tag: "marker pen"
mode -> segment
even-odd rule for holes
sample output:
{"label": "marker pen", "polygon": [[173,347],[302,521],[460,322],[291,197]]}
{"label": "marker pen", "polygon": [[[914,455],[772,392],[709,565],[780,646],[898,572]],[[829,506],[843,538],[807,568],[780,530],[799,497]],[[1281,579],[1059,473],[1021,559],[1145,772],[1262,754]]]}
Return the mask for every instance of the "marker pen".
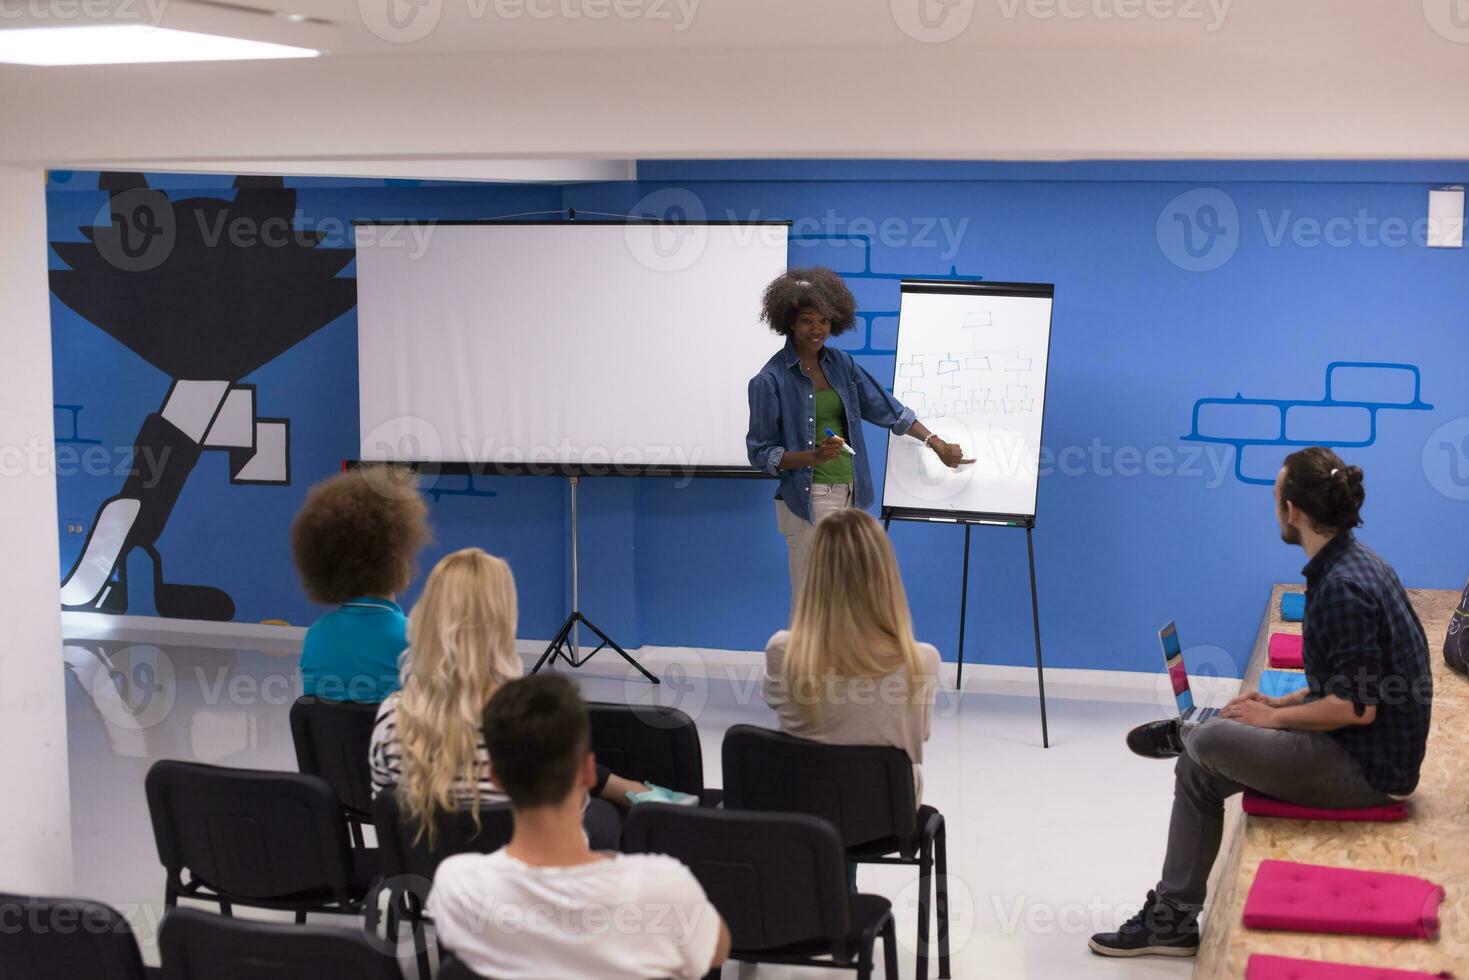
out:
{"label": "marker pen", "polygon": [[[856,453],[854,449],[843,440],[842,447],[849,455],[856,457]],[[828,427],[823,430],[828,437],[837,437],[836,433],[830,428]]]}

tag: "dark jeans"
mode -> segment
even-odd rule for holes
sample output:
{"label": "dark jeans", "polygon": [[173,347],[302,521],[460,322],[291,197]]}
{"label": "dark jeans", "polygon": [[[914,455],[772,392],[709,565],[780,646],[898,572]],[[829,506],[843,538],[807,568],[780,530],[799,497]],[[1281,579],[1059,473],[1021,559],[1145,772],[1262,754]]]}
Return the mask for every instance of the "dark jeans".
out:
{"label": "dark jeans", "polygon": [[1199,909],[1204,902],[1208,877],[1221,845],[1224,800],[1248,788],[1275,798],[1300,805],[1329,808],[1355,808],[1385,804],[1390,798],[1369,786],[1357,762],[1327,733],[1263,729],[1218,717],[1184,732],[1185,751],[1176,763],[1175,795],[1162,877],[1157,886],[1158,897],[1185,910]]}

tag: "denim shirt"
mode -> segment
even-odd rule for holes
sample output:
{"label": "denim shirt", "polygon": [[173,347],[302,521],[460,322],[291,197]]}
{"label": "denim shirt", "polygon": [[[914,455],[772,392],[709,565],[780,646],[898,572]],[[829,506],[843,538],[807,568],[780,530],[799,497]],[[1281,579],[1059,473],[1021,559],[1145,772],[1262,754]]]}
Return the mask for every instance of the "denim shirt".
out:
{"label": "denim shirt", "polygon": [[[811,521],[810,503],[813,467],[780,470],[780,460],[787,451],[814,450],[818,442],[814,419],[814,384],[801,367],[798,353],[789,337],[783,349],[772,357],[748,385],[750,420],[746,443],[751,466],[779,477],[780,496],[794,515]],[[902,405],[845,351],[823,346],[818,359],[825,378],[841,399],[846,421],[846,439],[857,454],[853,459],[853,504],[864,509],[872,505],[874,494],[861,422],[865,420],[902,436],[914,423],[915,413]]]}

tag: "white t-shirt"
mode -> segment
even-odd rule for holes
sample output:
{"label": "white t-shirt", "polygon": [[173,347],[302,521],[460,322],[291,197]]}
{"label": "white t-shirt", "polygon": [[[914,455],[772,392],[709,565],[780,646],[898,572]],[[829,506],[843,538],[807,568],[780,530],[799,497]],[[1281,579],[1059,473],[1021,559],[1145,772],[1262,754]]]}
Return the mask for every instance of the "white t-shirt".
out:
{"label": "white t-shirt", "polygon": [[475,973],[498,980],[670,979],[697,980],[708,972],[717,947],[720,918],[692,873],[680,861],[665,855],[610,855],[604,860],[571,867],[533,867],[510,856],[503,849],[487,855],[463,854],[446,858],[437,869],[426,910],[434,920],[440,942]]}

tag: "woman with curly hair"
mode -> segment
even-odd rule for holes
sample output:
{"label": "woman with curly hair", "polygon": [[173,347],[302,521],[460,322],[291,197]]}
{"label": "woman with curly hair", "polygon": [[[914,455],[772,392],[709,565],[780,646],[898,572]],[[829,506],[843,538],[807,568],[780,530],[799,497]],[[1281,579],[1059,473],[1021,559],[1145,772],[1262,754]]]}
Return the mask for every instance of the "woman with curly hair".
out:
{"label": "woman with curly hair", "polygon": [[960,447],[936,437],[846,352],[825,346],[828,338],[849,331],[856,322],[856,301],[839,275],[825,267],[791,269],[771,282],[764,291],[761,318],[786,344],[749,383],[750,422],[746,446],[751,464],[779,478],[776,506],[778,528],[786,539],[793,596],[799,592],[816,523],[849,505],[867,509],[875,500],[861,425],[862,420],[921,440],[950,468],[967,462]]}
{"label": "woman with curly hair", "polygon": [[291,527],[293,557],[306,592],[314,601],[335,606],[307,630],[300,664],[305,695],[377,704],[398,687],[398,657],[407,646],[407,618],[394,598],[411,583],[416,555],[430,538],[426,505],[414,487],[412,475],[401,469],[370,467],[342,473],[313,486]]}

